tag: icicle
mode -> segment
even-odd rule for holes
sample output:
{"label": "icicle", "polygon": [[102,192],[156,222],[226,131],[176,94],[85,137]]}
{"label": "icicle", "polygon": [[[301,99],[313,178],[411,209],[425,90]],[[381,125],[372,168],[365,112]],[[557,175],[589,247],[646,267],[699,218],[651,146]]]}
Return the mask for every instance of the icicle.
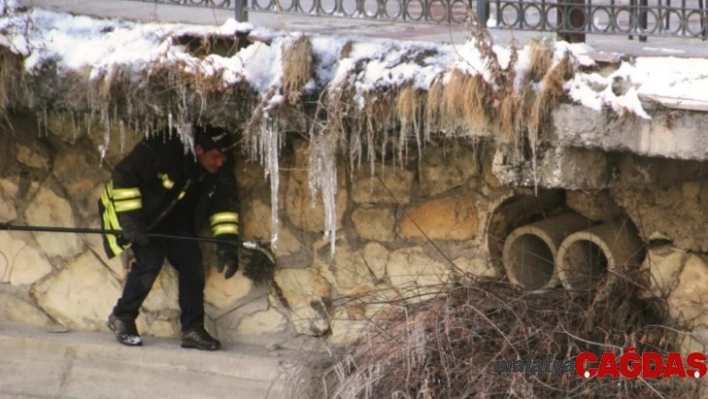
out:
{"label": "icicle", "polygon": [[78,135],[78,130],[75,111],[71,111],[72,124],[73,132],[73,139],[76,140]]}
{"label": "icicle", "polygon": [[337,149],[337,138],[336,134],[324,134],[321,132],[311,134],[310,141],[310,154],[308,168],[308,178],[312,201],[320,190],[325,212],[325,238],[330,238],[330,249],[332,256],[335,251],[337,222],[336,213],[337,171],[336,151]]}
{"label": "icicle", "polygon": [[92,111],[85,120],[86,122],[87,133],[90,137],[92,130],[92,123],[94,116]]}
{"label": "icicle", "polygon": [[168,115],[168,133],[171,137],[173,130],[173,117],[171,111]]}
{"label": "icicle", "polygon": [[101,154],[99,166],[102,166],[104,160],[107,154],[108,149],[110,144],[110,118],[108,114],[108,111],[104,109],[102,113],[102,118],[104,125],[104,140],[103,144],[99,147]]}
{"label": "icicle", "polygon": [[37,123],[37,127],[38,137],[41,137],[42,123],[42,118],[38,111],[37,110],[36,117]]}
{"label": "icicle", "polygon": [[47,111],[46,107],[43,107],[44,128],[44,137],[48,137],[48,127],[47,129],[48,122]]}
{"label": "icicle", "polygon": [[265,178],[270,177],[271,201],[271,224],[272,222],[271,246],[275,249],[277,245],[278,235],[278,226],[279,220],[278,213],[279,209],[278,202],[279,180],[279,152],[282,141],[280,135],[279,129],[275,128],[277,122],[272,120],[266,113],[261,126],[261,132],[257,140],[257,151],[265,170]]}
{"label": "icicle", "polygon": [[125,142],[125,134],[124,123],[121,119],[119,124],[120,136],[120,154],[124,154]]}

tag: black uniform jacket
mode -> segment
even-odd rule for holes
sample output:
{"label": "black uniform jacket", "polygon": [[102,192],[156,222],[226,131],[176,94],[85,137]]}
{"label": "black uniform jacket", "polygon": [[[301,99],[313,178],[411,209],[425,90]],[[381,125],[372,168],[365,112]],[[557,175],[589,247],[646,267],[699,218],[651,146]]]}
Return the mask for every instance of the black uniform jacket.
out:
{"label": "black uniform jacket", "polygon": [[[103,230],[120,230],[118,215],[124,212],[141,219],[150,231],[171,234],[195,234],[195,228],[197,208],[203,209],[211,227],[213,236],[238,235],[238,201],[232,156],[228,153],[226,164],[215,174],[210,174],[201,166],[195,156],[176,134],[161,133],[146,137],[122,160],[117,164],[99,202]],[[110,259],[131,245],[119,235],[105,234],[103,244]]]}

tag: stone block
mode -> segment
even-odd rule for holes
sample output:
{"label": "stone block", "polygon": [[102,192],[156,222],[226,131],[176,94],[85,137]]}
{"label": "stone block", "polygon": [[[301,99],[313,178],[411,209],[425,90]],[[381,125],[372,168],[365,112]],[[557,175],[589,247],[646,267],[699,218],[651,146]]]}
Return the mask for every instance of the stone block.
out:
{"label": "stone block", "polygon": [[48,130],[63,141],[71,145],[75,144],[81,137],[87,134],[86,121],[83,117],[66,112],[50,112],[46,114],[45,124]]}
{"label": "stone block", "polygon": [[369,324],[369,320],[350,319],[347,311],[342,306],[333,316],[331,322],[331,334],[328,338],[328,343],[336,345],[350,345],[356,343],[361,337]]}
{"label": "stone block", "polygon": [[15,201],[12,195],[8,194],[4,194],[1,190],[0,192],[0,222],[11,222],[16,219],[18,215]]}
{"label": "stone block", "polygon": [[428,143],[423,151],[419,176],[421,194],[426,196],[439,194],[462,185],[472,177],[479,175],[480,169],[477,152],[478,146],[465,146],[456,141],[449,143],[436,144]]}
{"label": "stone block", "polygon": [[[318,190],[315,198],[312,197],[312,193],[310,189],[310,184],[307,170],[291,170],[288,175],[287,186],[284,197],[282,197],[286,216],[292,225],[297,229],[314,232],[323,232],[325,229],[325,208],[322,196],[322,191]],[[347,194],[345,173],[343,168],[339,168],[337,179],[337,190],[334,200],[337,228],[341,227],[343,216],[347,206]]]}
{"label": "stone block", "polygon": [[[241,231],[242,236],[246,239],[251,239],[262,242],[270,242],[271,238],[272,224],[272,213],[270,205],[260,200],[254,200],[248,204],[246,214],[240,215]],[[283,224],[282,219],[279,219],[277,230],[278,238],[274,252],[276,258],[294,255],[302,249],[302,244],[293,231]]]}
{"label": "stone block", "polygon": [[371,174],[368,167],[362,167],[355,172],[352,184],[352,198],[356,203],[371,204],[408,204],[411,200],[412,190],[412,186],[415,175],[413,172],[401,168],[397,166],[385,165],[387,166],[377,164],[374,175]]}
{"label": "stone block", "polygon": [[380,244],[375,242],[370,242],[364,248],[363,253],[363,257],[369,269],[373,274],[377,281],[381,281],[384,279],[386,272],[386,267],[388,260],[389,252],[385,247]]}
{"label": "stone block", "polygon": [[359,236],[364,239],[381,241],[386,242],[391,242],[395,237],[395,217],[393,209],[389,208],[358,208],[352,214],[352,220]]}
{"label": "stone block", "polygon": [[110,174],[99,167],[100,163],[99,155],[84,148],[68,147],[57,154],[52,172],[57,181],[62,185],[67,196],[74,205],[80,216],[85,218],[98,214],[97,202],[104,189],[104,183],[110,179]]}
{"label": "stone block", "polygon": [[387,267],[387,273],[392,286],[400,293],[402,297],[411,302],[416,302],[432,298],[438,294],[445,291],[447,285],[450,280],[450,272],[445,265],[427,256],[422,249],[416,247],[403,249],[391,253]]}
{"label": "stone block", "polygon": [[[32,284],[38,281],[50,273],[52,269],[51,265],[44,255],[21,238],[14,237],[7,231],[0,231],[0,254],[5,255],[0,257],[0,281],[4,283],[9,283],[14,286],[19,285]],[[26,237],[28,235],[19,233],[18,237],[21,235]]]}
{"label": "stone block", "polygon": [[690,326],[694,326],[700,324],[708,325],[708,265],[705,260],[697,255],[691,254],[686,260],[678,278],[678,282],[668,298],[669,314],[672,319],[686,322]]}
{"label": "stone block", "polygon": [[[81,234],[80,238],[94,253],[114,274],[119,279],[124,279],[128,269],[124,265],[123,257],[128,256],[125,252],[111,259],[108,259],[103,244],[102,236],[98,234]],[[89,225],[98,227],[100,225],[98,221],[94,222]]]}
{"label": "stone block", "polygon": [[622,217],[624,214],[623,210],[615,203],[608,191],[604,190],[595,191],[577,190],[568,190],[566,193],[566,202],[568,206],[579,214],[593,221],[599,222],[600,221],[608,222]]}
{"label": "stone block", "polygon": [[39,306],[49,315],[67,327],[74,327],[84,329],[99,330],[103,329],[106,318],[111,312],[115,302],[122,292],[122,287],[103,264],[91,251],[87,251],[73,261],[60,272],[44,280],[33,287],[32,292],[37,299]]}
{"label": "stone block", "polygon": [[484,259],[476,258],[461,257],[453,260],[453,262],[459,269],[455,271],[473,279],[486,278],[495,278],[500,277],[500,273],[492,264],[492,263]]}
{"label": "stone block", "polygon": [[477,236],[478,224],[478,216],[474,198],[469,196],[463,196],[438,199],[407,207],[400,223],[399,233],[404,239],[437,240],[451,240],[458,241],[471,240]]}
{"label": "stone block", "polygon": [[7,321],[17,323],[39,326],[50,326],[55,324],[43,311],[31,303],[7,293],[0,293],[0,321]]}
{"label": "stone block", "polygon": [[15,177],[8,177],[6,178],[0,178],[0,192],[7,196],[11,198],[15,198],[19,191],[19,179]]}
{"label": "stone block", "polygon": [[[45,226],[68,227],[76,227],[72,209],[67,200],[57,195],[50,189],[43,185],[37,193],[25,211],[24,217],[30,225]],[[42,233],[35,233],[35,237],[43,252],[49,256],[60,256],[66,258],[70,258],[79,254],[83,250],[83,245],[78,235],[74,234]]]}
{"label": "stone block", "polygon": [[679,275],[682,269],[685,260],[687,256],[686,252],[670,245],[665,245],[660,247],[651,249],[647,252],[647,255],[640,268],[647,271],[649,279],[648,295],[662,298],[666,298],[674,289],[678,282]]}
{"label": "stone block", "polygon": [[100,154],[105,148],[105,160],[110,165],[114,165],[121,161],[135,146],[136,144],[144,138],[144,132],[136,132],[131,129],[120,121],[111,121],[108,132],[106,129],[106,125],[96,118],[92,118],[90,122],[85,123],[90,123],[91,128],[87,129],[87,136],[91,142],[91,151]]}
{"label": "stone block", "polygon": [[35,150],[31,148],[21,144],[17,144],[16,147],[17,159],[20,163],[30,167],[45,170],[49,168],[49,161],[42,153]]}
{"label": "stone block", "polygon": [[401,299],[401,294],[393,287],[387,284],[379,284],[371,291],[366,295],[357,299],[364,305],[364,317],[369,320],[376,320],[385,317],[395,310],[399,308],[399,302]]}
{"label": "stone block", "polygon": [[242,318],[237,327],[237,335],[254,335],[266,333],[272,333],[283,332],[287,326],[287,320],[285,316],[274,308],[273,308],[253,313]]}
{"label": "stone block", "polygon": [[159,337],[178,337],[180,332],[178,324],[175,320],[156,319],[149,324],[143,331],[142,334],[147,335]]}
{"label": "stone block", "polygon": [[239,270],[234,276],[229,279],[225,279],[223,273],[218,273],[215,267],[208,267],[207,274],[207,278],[205,292],[205,300],[211,305],[220,310],[228,309],[243,298],[246,297],[254,286],[253,281],[243,275],[243,270]]}
{"label": "stone block", "polygon": [[289,318],[298,333],[315,336],[320,336],[329,332],[330,326],[327,302],[331,301],[331,286],[313,270],[307,269],[281,268],[276,270],[274,282],[277,287],[280,298],[283,303],[289,310]]}
{"label": "stone block", "polygon": [[321,253],[324,258],[319,260],[315,266],[319,269],[323,271],[319,274],[336,287],[338,292],[353,295],[359,295],[368,292],[374,286],[373,275],[361,253],[354,251],[346,241],[338,241],[336,252],[333,257],[330,256],[329,247],[329,243],[323,243],[316,246],[316,252]]}

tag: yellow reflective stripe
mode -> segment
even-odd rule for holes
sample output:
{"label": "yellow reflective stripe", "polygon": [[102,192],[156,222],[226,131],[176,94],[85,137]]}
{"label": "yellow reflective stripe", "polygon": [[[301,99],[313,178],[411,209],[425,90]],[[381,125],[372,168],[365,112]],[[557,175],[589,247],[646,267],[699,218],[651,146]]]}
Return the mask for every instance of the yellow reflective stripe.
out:
{"label": "yellow reflective stripe", "polygon": [[[106,234],[105,238],[107,241],[109,247],[114,256],[119,254],[125,249],[118,244],[117,236],[110,234]],[[106,212],[103,216],[105,226],[109,226],[109,216]]]}
{"label": "yellow reflective stripe", "polygon": [[122,212],[130,211],[142,208],[142,202],[140,198],[136,199],[119,201],[115,201],[115,211],[119,213]]}
{"label": "yellow reflective stripe", "polygon": [[217,236],[223,234],[238,234],[238,225],[234,224],[221,224],[213,227],[212,231],[214,236]]}
{"label": "yellow reflective stripe", "polygon": [[112,190],[112,196],[114,200],[120,200],[136,198],[141,196],[141,191],[137,188],[127,188],[119,189],[117,188]]}
{"label": "yellow reflective stripe", "polygon": [[169,190],[170,188],[171,190],[174,185],[174,181],[170,180],[169,176],[166,174],[158,174],[158,176],[162,181],[162,183],[163,187]]}
{"label": "yellow reflective stripe", "polygon": [[[101,196],[101,200],[105,209],[102,216],[104,228],[107,230],[120,230],[120,226],[118,221],[113,202],[109,199],[109,191],[112,184],[109,183]],[[119,244],[116,236],[111,234],[106,234],[105,238],[113,255],[116,256],[122,252],[126,248]]]}
{"label": "yellow reflective stripe", "polygon": [[228,222],[233,222],[238,224],[239,220],[238,214],[234,212],[222,212],[220,213],[216,213],[211,216],[210,219],[211,226],[219,223]]}

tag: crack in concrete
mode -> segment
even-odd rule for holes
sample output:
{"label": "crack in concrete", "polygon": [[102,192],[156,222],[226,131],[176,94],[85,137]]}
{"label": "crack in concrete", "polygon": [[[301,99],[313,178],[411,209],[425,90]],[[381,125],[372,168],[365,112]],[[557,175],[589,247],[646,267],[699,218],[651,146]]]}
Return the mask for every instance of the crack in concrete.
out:
{"label": "crack in concrete", "polygon": [[68,384],[69,378],[73,369],[75,362],[77,356],[76,351],[73,347],[69,346],[65,350],[63,359],[64,361],[61,373],[59,379],[60,381],[58,389],[58,395],[54,398],[60,398],[64,396],[63,394]]}

